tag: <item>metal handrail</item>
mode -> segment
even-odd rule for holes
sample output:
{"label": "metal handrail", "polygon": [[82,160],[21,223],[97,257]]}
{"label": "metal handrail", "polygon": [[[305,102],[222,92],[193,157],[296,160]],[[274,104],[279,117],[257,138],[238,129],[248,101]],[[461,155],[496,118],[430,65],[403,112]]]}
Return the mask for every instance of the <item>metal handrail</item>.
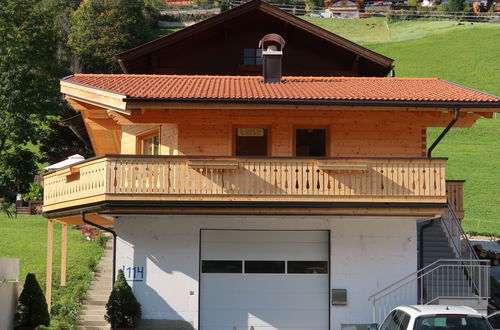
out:
{"label": "metal handrail", "polygon": [[[472,246],[457,217],[453,209],[449,203],[447,203],[447,210],[450,214],[451,215],[449,219],[455,224],[455,226],[459,232],[459,236],[463,238],[466,243],[472,258],[479,260],[479,258],[477,254]],[[461,249],[457,248],[455,242],[453,242],[455,249],[458,249],[459,254],[458,254],[462,259],[463,255]],[[445,221],[442,221],[446,230],[447,230],[450,236],[451,237],[453,236],[452,235]]]}
{"label": "metal handrail", "polygon": [[[471,290],[465,288],[469,292],[474,295],[479,299],[485,299],[489,292],[487,280],[487,276],[490,260],[464,259],[440,259],[423,268],[411,273],[400,280],[380,290],[369,297],[369,301],[373,301],[373,322],[376,322],[377,306],[377,302],[400,290],[400,299],[402,296],[403,288],[408,287],[413,284],[420,283],[420,292],[416,292],[417,297],[423,305],[431,303],[437,299],[444,298],[470,298],[470,295],[464,295],[464,291],[458,291],[458,295],[450,295],[448,291],[446,295],[439,294],[440,291],[432,291],[432,293],[437,293],[437,296],[432,295],[427,298],[430,300],[424,301],[424,295],[429,293],[423,288],[424,282],[435,274],[439,275],[451,269],[464,270],[467,274],[466,282]],[[462,274],[464,273],[454,271],[452,274]],[[473,270],[479,270],[479,273],[473,273]],[[395,298],[389,297],[390,301]],[[483,280],[482,276],[486,277]]]}
{"label": "metal handrail", "polygon": [[[384,288],[371,295],[368,299],[370,301],[383,292],[393,287],[409,278],[416,279],[421,278],[421,277],[430,273],[435,269],[441,266],[435,267],[435,266],[441,263],[446,262],[468,262],[475,261],[491,263],[489,260],[481,260],[459,259],[439,259],[432,263],[414,272],[413,272],[399,280]],[[425,274],[417,275],[422,272]],[[378,298],[379,299],[384,297],[385,295]],[[388,294],[394,291],[392,291],[387,293]]]}

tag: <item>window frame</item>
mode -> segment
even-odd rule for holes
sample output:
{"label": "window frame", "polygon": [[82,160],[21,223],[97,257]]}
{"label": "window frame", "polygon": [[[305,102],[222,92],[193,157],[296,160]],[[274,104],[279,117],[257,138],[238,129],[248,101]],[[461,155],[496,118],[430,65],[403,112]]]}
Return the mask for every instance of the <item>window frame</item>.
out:
{"label": "window frame", "polygon": [[[325,156],[322,157],[330,157],[331,152],[330,151],[330,126],[326,125],[312,125],[314,126],[306,125],[294,125],[292,131],[292,144],[293,156],[298,158],[297,153],[297,130],[300,129],[324,130],[325,130]],[[313,157],[320,157],[318,156],[310,156]]]}
{"label": "window frame", "polygon": [[144,150],[144,141],[150,138],[155,138],[153,137],[158,136],[158,154],[156,155],[160,155],[161,143],[161,137],[160,130],[159,128],[155,128],[155,129],[144,132],[136,136],[136,154],[139,155],[153,156],[157,154],[145,154],[143,148]]}
{"label": "window frame", "polygon": [[[239,125],[234,123],[231,127],[232,145],[231,150],[231,154],[232,156],[241,157],[250,157],[248,158],[257,157],[268,157],[272,156],[272,132],[271,125],[265,124],[264,125],[258,124],[254,125],[250,124],[245,124]],[[239,128],[259,128],[266,129],[267,131],[267,155],[265,156],[237,156],[236,154],[237,138],[237,129]]]}

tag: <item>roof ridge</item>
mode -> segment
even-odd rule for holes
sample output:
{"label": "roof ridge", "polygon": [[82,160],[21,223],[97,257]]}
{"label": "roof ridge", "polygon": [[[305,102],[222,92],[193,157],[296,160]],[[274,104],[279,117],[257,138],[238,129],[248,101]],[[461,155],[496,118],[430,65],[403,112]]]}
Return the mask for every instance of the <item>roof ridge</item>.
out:
{"label": "roof ridge", "polygon": [[[208,79],[213,78],[236,79],[262,79],[262,76],[248,75],[210,75],[196,74],[192,75],[184,74],[127,74],[123,73],[115,74],[106,74],[98,73],[100,74],[86,73],[78,73],[61,78],[63,81],[73,77],[129,77],[166,78],[204,78]],[[347,80],[429,80],[434,81],[439,80],[444,82],[453,84],[473,90],[474,89],[434,77],[362,77],[340,76],[282,76],[282,80],[340,80],[338,79]]]}

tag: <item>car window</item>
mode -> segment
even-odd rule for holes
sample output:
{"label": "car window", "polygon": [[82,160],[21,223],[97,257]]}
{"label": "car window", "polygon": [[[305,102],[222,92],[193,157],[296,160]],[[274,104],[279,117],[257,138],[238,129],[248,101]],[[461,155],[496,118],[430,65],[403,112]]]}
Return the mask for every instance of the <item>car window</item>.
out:
{"label": "car window", "polygon": [[399,324],[401,319],[401,311],[397,310],[394,310],[388,315],[380,327],[380,330],[399,330],[398,327]]}
{"label": "car window", "polygon": [[410,315],[402,311],[401,312],[401,321],[399,325],[399,330],[406,330],[408,326],[411,317],[410,316]]}
{"label": "car window", "polygon": [[480,317],[474,317],[458,315],[446,315],[444,316],[424,316],[418,317],[415,321],[414,330],[492,330],[489,324],[484,318]]}
{"label": "car window", "polygon": [[495,314],[490,317],[488,317],[488,320],[492,327],[496,330],[500,329],[500,313],[496,313],[498,314]]}
{"label": "car window", "polygon": [[394,310],[388,315],[387,316],[384,321],[380,327],[380,330],[398,330],[398,322],[396,322],[398,319],[396,315],[396,313],[399,311]]}

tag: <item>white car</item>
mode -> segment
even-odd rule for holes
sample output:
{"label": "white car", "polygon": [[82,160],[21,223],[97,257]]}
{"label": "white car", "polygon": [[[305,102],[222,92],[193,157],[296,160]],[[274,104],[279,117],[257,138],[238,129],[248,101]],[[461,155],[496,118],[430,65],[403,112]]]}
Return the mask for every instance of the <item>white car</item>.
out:
{"label": "white car", "polygon": [[430,305],[412,305],[410,306],[400,306],[392,310],[377,329],[382,330],[492,330],[491,326],[484,316],[470,307],[460,306]]}
{"label": "white car", "polygon": [[500,330],[500,311],[488,315],[487,317],[486,317],[490,324],[491,324],[492,328],[496,330]]}

